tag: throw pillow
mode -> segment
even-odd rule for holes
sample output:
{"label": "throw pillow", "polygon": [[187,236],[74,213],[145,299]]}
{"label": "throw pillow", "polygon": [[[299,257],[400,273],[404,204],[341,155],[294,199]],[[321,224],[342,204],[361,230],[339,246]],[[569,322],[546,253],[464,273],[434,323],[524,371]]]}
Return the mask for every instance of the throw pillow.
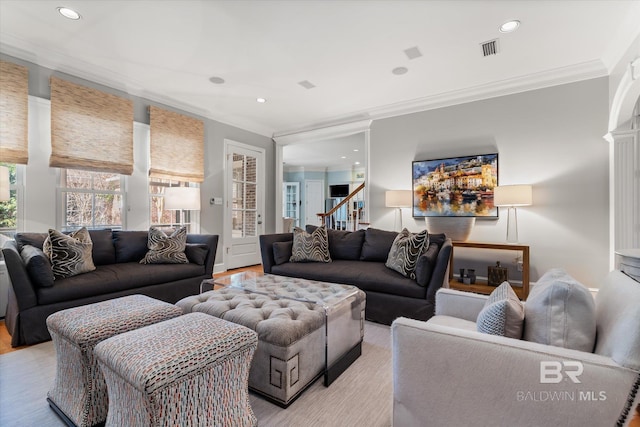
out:
{"label": "throw pillow", "polygon": [[397,232],[387,231],[371,228],[366,228],[364,240],[362,246],[360,260],[363,261],[384,262],[387,260],[389,252],[394,241],[398,234]]}
{"label": "throw pillow", "polygon": [[25,265],[29,276],[34,285],[38,287],[50,287],[54,285],[54,277],[50,260],[41,249],[31,245],[24,245],[21,250],[20,254]]}
{"label": "throw pillow", "polygon": [[22,232],[15,234],[14,238],[17,244],[18,250],[21,251],[24,245],[30,245],[42,250],[44,242],[49,234],[47,233],[38,233]]}
{"label": "throw pillow", "polygon": [[479,314],[476,321],[476,326],[478,331],[484,333],[518,339],[522,338],[523,324],[525,316],[524,307],[511,287],[506,281],[492,291],[483,308]]}
{"label": "throw pillow", "polygon": [[43,252],[50,260],[55,279],[65,278],[92,271],[96,269],[92,257],[92,250],[93,244],[89,233],[85,226],[67,235],[53,229],[49,229],[48,235],[43,244]]}
{"label": "throw pillow", "polygon": [[138,262],[143,259],[147,251],[148,237],[148,231],[129,231],[113,230],[113,238],[115,250],[116,263],[133,262]]}
{"label": "throw pillow", "polygon": [[274,242],[273,247],[274,259],[275,265],[279,265],[287,262],[290,260],[292,253],[293,241],[288,241],[284,242]]}
{"label": "throw pillow", "polygon": [[311,233],[308,233],[304,230],[298,227],[294,227],[293,236],[292,254],[289,262],[331,262],[328,246],[328,236],[326,228],[323,226],[318,228]]}
{"label": "throw pillow", "polygon": [[208,247],[206,244],[196,243],[186,243],[185,250],[185,254],[189,262],[199,265],[204,265],[208,254]]}
{"label": "throw pillow", "polygon": [[435,268],[438,255],[441,247],[435,242],[431,242],[431,234],[429,237],[429,246],[425,245],[425,249],[417,261],[415,273],[416,275],[416,282],[421,286],[425,287],[429,284]]}
{"label": "throw pillow", "polygon": [[397,236],[393,242],[386,261],[385,265],[389,268],[398,272],[405,276],[415,280],[416,276],[415,271],[419,257],[423,252],[425,245],[428,247],[429,236],[426,229],[418,233],[411,233],[405,228]]}
{"label": "throw pillow", "polygon": [[539,279],[527,298],[525,306],[525,316],[524,339],[528,341],[589,352],[593,352],[596,335],[596,321],[595,302],[589,290],[573,278],[562,269],[551,269]]}
{"label": "throw pillow", "polygon": [[[361,251],[364,240],[365,230],[348,231],[327,229],[329,249],[330,256],[332,260],[340,259],[347,260],[359,260],[361,256]],[[309,233],[312,233],[318,227],[313,225],[307,225],[305,230]]]}
{"label": "throw pillow", "polygon": [[187,232],[185,227],[181,227],[168,236],[160,229],[152,226],[149,231],[147,246],[149,250],[139,264],[176,264],[189,262],[186,256],[185,252]]}

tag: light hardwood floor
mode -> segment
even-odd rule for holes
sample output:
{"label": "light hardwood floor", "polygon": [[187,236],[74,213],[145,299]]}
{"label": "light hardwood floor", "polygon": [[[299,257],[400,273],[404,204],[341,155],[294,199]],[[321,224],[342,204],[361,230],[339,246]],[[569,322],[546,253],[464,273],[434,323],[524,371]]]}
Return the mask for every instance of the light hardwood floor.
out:
{"label": "light hardwood floor", "polygon": [[[1,319],[0,324],[0,354],[8,353],[24,348],[29,346],[11,347],[11,338],[5,325],[5,321]],[[230,270],[220,273],[214,274],[214,277],[221,277],[245,271],[249,271],[262,272],[263,270],[261,264],[252,266]]]}

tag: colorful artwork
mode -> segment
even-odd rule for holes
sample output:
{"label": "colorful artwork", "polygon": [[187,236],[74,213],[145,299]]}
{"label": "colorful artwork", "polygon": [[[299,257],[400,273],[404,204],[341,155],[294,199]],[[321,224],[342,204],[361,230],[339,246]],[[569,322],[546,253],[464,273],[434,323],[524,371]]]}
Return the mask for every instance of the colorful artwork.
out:
{"label": "colorful artwork", "polygon": [[497,219],[499,210],[493,205],[493,190],[498,184],[498,153],[489,154],[419,161],[414,161],[412,165],[413,211],[413,217],[440,216],[468,216]]}

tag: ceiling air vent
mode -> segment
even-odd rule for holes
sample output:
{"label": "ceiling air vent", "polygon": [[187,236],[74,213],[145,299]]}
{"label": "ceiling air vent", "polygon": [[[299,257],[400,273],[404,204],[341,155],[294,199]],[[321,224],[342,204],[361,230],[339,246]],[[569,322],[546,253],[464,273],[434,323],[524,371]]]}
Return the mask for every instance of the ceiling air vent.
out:
{"label": "ceiling air vent", "polygon": [[498,52],[498,39],[494,39],[486,42],[481,43],[483,54],[484,57],[492,55],[496,55]]}

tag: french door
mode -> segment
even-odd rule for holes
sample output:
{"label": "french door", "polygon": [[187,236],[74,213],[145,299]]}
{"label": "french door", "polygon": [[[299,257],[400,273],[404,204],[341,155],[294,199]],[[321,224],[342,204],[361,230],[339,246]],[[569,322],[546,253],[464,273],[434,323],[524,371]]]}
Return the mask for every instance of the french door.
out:
{"label": "french door", "polygon": [[225,139],[226,167],[226,199],[225,214],[225,269],[232,269],[261,263],[258,236],[264,232],[264,198],[265,184],[264,159],[265,153],[263,149],[258,148]]}

